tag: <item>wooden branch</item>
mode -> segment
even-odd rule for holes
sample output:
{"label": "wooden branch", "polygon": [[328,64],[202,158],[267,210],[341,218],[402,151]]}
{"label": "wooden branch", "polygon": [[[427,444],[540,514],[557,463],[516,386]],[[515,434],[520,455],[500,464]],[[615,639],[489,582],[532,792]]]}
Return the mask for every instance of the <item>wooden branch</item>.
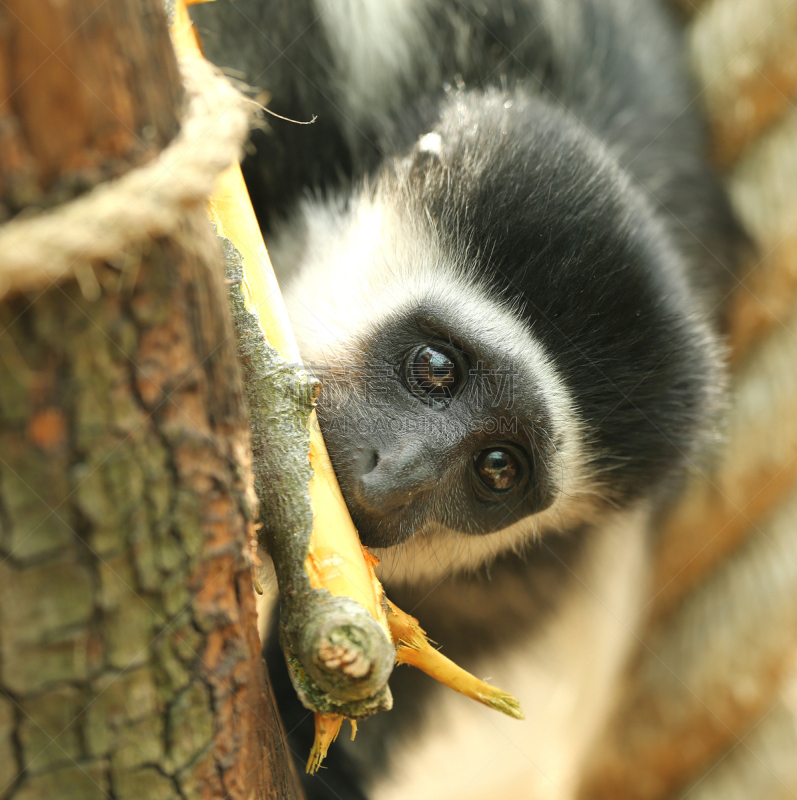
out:
{"label": "wooden branch", "polygon": [[[200,203],[186,207],[178,232],[84,267],[82,279],[26,295],[19,292],[0,301],[0,648],[0,798],[65,798],[301,798],[260,660],[248,549],[256,503],[248,476],[249,432],[218,247]],[[13,46],[0,46],[0,202],[6,218],[30,204],[51,209],[100,182],[150,160],[177,132],[182,91],[159,0],[79,1],[11,0],[0,8],[0,31]]]}

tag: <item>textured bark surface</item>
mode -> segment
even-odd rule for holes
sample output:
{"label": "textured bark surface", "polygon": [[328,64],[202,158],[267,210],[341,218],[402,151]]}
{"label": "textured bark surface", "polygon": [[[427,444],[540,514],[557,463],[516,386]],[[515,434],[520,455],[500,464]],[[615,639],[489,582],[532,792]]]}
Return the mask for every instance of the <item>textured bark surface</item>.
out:
{"label": "textured bark surface", "polygon": [[154,156],[177,131],[176,107],[182,92],[161,6],[157,1],[120,0],[104,4],[96,0],[5,0],[0,6],[0,111],[0,222],[28,205],[53,206]]}
{"label": "textured bark surface", "polygon": [[[16,294],[0,302],[0,799],[5,800],[256,798],[298,797],[259,651],[248,549],[255,506],[249,474],[249,431],[218,246],[201,208],[187,209],[179,233],[91,267],[101,292],[87,300],[74,280],[31,295]],[[30,202],[49,207],[149,158],[178,128],[180,87],[162,10],[157,0],[48,2],[44,0],[15,0],[0,6],[0,205],[7,216]]]}

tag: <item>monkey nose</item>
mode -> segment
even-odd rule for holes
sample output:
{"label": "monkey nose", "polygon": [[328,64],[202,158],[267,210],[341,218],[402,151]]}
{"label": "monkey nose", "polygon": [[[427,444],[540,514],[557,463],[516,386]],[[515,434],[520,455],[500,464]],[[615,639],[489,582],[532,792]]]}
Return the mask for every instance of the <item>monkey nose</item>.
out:
{"label": "monkey nose", "polygon": [[355,490],[357,502],[371,513],[382,514],[395,510],[409,504],[415,496],[422,492],[435,480],[436,470],[421,453],[405,452],[382,454],[375,451],[367,461],[366,467],[355,483]]}

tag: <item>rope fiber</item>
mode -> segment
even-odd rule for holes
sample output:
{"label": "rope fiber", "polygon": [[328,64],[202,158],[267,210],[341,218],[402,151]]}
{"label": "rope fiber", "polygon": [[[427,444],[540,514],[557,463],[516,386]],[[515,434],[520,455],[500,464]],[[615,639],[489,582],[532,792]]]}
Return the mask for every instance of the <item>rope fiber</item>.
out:
{"label": "rope fiber", "polygon": [[0,300],[10,292],[35,289],[72,277],[81,265],[91,261],[111,258],[143,240],[167,235],[177,228],[187,207],[203,200],[212,192],[217,175],[237,159],[249,127],[251,103],[204,59],[190,58],[180,63],[187,100],[186,110],[180,131],[169,145],[152,161],[127,173],[121,177],[98,185],[88,193],[58,207],[24,219],[15,218],[0,227]]}

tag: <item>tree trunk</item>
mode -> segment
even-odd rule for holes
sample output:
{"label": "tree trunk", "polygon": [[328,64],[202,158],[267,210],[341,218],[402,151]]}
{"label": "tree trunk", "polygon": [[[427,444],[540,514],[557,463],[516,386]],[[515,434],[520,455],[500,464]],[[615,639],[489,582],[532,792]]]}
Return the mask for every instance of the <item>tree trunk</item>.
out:
{"label": "tree trunk", "polygon": [[[200,206],[187,208],[179,232],[81,271],[82,279],[0,300],[0,800],[259,798],[300,797],[260,656],[248,555],[255,507],[248,470],[249,432],[218,247]],[[177,133],[181,96],[178,73],[159,0],[49,0],[7,0],[0,8],[0,221],[30,207],[51,208],[152,158]]]}

